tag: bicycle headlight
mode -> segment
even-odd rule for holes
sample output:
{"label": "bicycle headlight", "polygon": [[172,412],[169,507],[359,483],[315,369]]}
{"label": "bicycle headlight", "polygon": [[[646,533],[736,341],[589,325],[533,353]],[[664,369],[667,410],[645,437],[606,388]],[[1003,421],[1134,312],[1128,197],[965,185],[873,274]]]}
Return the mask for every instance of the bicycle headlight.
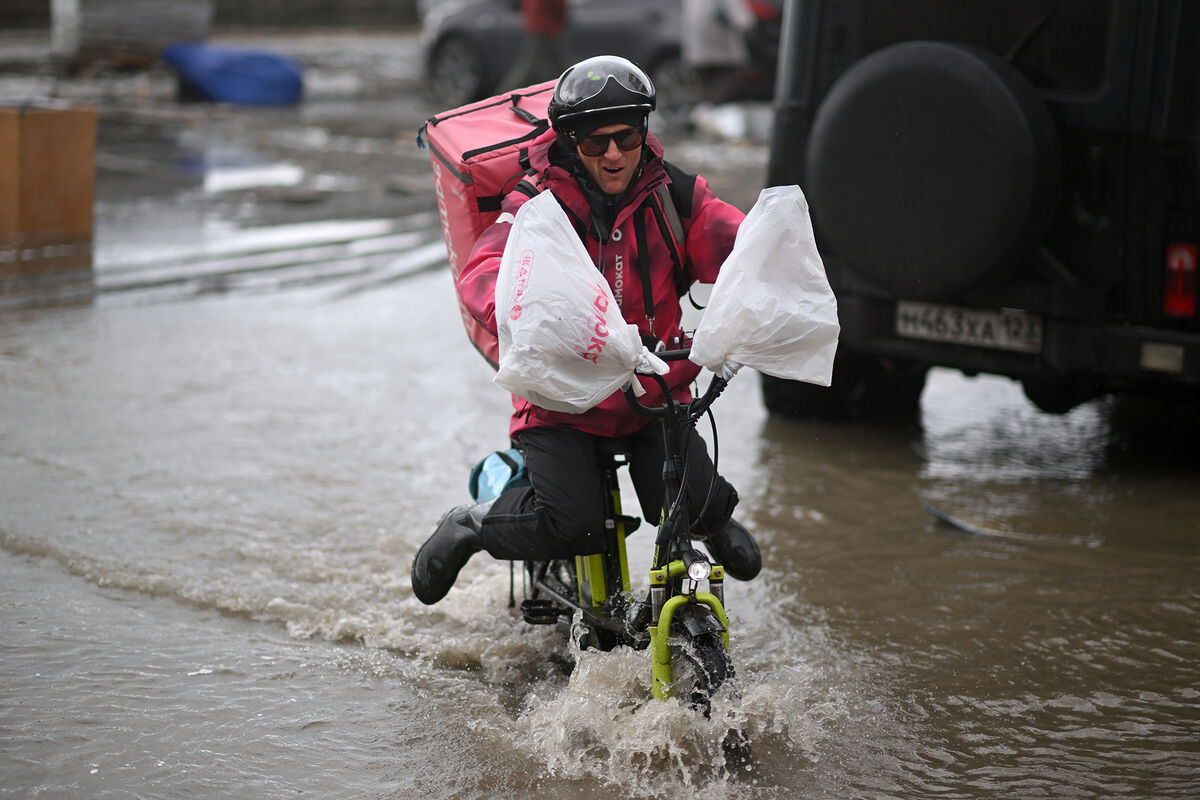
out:
{"label": "bicycle headlight", "polygon": [[700,552],[694,549],[685,553],[683,559],[688,575],[690,579],[697,582],[708,579],[711,573],[712,566],[708,559]]}

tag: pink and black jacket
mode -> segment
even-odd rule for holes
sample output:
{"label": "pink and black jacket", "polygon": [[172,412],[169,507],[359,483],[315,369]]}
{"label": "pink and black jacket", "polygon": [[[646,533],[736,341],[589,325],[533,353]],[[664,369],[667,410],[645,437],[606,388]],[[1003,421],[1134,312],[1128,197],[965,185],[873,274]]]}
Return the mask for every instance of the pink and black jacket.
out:
{"label": "pink and black jacket", "polygon": [[[539,177],[536,188],[553,192],[576,228],[595,266],[606,278],[627,322],[636,325],[640,334],[676,346],[682,313],[679,297],[693,282],[714,283],[723,262],[731,250],[744,213],[716,197],[702,177],[688,175],[664,161],[660,142],[648,135],[641,171],[625,194],[604,210],[603,194],[585,188],[586,178],[573,174],[555,143],[554,131],[549,131],[530,145],[529,164]],[[500,261],[511,227],[511,217],[531,195],[514,190],[503,199],[501,220],[487,228],[480,236],[456,283],[463,306],[494,335],[496,331],[494,292]],[[619,391],[582,415],[548,411],[515,395],[510,434],[515,437],[525,428],[552,425],[566,426],[591,434],[612,437],[634,433],[649,422],[631,409]],[[680,246],[651,205],[662,200],[657,188],[670,187],[684,232]],[[666,380],[674,397],[684,399],[700,368],[687,360],[672,362]],[[648,404],[661,403],[661,389],[653,379],[639,378],[649,393],[641,399]],[[651,303],[647,305],[644,286],[650,286]],[[642,265],[648,265],[648,277],[642,274]]]}

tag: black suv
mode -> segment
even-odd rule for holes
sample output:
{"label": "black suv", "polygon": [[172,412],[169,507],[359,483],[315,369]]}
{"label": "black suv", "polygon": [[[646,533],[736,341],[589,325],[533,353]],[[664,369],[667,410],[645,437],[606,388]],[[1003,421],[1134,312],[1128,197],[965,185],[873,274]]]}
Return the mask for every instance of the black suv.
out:
{"label": "black suv", "polygon": [[933,365],[1012,376],[1037,406],[1058,413],[1105,393],[1137,393],[1200,400],[1200,321],[1196,300],[1197,245],[1200,241],[1200,3],[1178,0],[790,0],[785,8],[767,184],[799,184],[806,192],[829,277],[838,299],[842,332],[832,385],[829,389],[763,377],[764,400],[770,411],[832,419],[915,415],[926,372]]}

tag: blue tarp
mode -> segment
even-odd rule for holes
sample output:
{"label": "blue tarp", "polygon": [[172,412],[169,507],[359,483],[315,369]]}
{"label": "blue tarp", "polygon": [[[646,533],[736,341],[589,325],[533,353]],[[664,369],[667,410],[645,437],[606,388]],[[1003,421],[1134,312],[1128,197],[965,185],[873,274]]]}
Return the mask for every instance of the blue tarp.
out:
{"label": "blue tarp", "polygon": [[303,81],[301,68],[289,59],[263,51],[247,50],[197,43],[171,45],[164,52],[164,59],[178,74],[183,88],[187,94],[205,100],[245,105],[284,106],[296,103],[302,95]]}

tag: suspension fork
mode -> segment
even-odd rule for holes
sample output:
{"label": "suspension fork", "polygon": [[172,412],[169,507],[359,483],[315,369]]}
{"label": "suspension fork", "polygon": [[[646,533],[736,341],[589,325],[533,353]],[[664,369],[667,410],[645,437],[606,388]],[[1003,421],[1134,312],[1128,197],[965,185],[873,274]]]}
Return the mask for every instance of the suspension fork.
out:
{"label": "suspension fork", "polygon": [[697,584],[692,584],[689,591],[672,592],[671,588],[690,581],[683,560],[674,560],[665,568],[651,570],[651,620],[649,630],[652,661],[652,695],[659,700],[671,697],[674,676],[670,636],[676,612],[685,605],[694,604],[706,606],[711,615],[700,622],[692,617],[692,624],[706,624],[706,631],[688,630],[693,636],[703,632],[719,633],[726,652],[730,652],[729,620],[723,604],[723,567],[715,564],[708,579],[709,592],[700,592]]}

